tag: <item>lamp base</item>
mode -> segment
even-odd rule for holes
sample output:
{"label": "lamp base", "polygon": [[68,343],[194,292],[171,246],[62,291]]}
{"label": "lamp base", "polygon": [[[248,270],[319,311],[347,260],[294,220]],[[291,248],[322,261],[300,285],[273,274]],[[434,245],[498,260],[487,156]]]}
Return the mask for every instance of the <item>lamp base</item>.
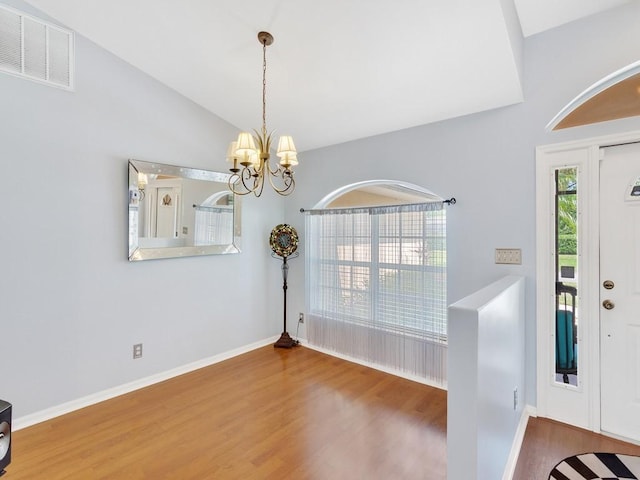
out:
{"label": "lamp base", "polygon": [[274,348],[291,348],[298,345],[298,341],[291,338],[289,334],[285,330],[281,335],[277,342],[274,344]]}

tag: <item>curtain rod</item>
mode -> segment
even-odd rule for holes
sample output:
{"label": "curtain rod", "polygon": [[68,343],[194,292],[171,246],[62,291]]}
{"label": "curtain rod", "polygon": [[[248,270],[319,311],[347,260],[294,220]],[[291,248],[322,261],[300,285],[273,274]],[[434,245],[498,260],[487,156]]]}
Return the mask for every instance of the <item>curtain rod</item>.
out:
{"label": "curtain rod", "polygon": [[[443,200],[442,203],[444,204],[451,205],[455,205],[457,202],[455,197],[451,197],[450,199]],[[300,208],[300,213],[306,213],[316,210],[314,209],[310,209]],[[355,208],[360,208],[358,207],[352,207]],[[424,203],[428,203],[430,202],[426,202]]]}
{"label": "curtain rod", "polygon": [[205,205],[200,205],[194,204],[191,206],[195,209],[205,210],[224,211],[232,211],[233,209],[232,205],[217,205],[213,206]]}

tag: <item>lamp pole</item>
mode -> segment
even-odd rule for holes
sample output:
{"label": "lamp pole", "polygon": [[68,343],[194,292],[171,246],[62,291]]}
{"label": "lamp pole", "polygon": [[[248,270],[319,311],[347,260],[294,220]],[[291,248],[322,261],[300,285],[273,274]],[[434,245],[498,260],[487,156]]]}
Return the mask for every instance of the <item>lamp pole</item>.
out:
{"label": "lamp pole", "polygon": [[[289,267],[287,262],[288,256],[283,256],[282,272],[283,282],[283,296],[284,300],[283,311],[283,331],[279,339],[274,345],[275,348],[291,348],[298,345],[298,341],[291,338],[287,330],[287,305],[286,296],[288,287],[287,284],[287,280]],[[290,257],[295,259],[298,255],[297,252]]]}

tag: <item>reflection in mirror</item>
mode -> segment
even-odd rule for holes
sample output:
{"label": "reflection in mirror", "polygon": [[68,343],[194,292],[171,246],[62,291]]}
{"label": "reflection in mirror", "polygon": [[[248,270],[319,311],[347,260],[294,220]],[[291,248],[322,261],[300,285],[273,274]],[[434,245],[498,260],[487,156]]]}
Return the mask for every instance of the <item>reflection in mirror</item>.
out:
{"label": "reflection in mirror", "polygon": [[129,160],[129,261],[188,256],[238,253],[240,234],[240,209],[239,200],[228,188],[229,174],[183,167],[133,160]]}
{"label": "reflection in mirror", "polygon": [[578,180],[576,167],[564,167],[555,170],[555,250],[556,254],[555,269],[556,298],[555,325],[555,377],[557,382],[567,385],[578,386],[578,326],[579,322],[578,307],[579,300],[578,293],[578,227]]}

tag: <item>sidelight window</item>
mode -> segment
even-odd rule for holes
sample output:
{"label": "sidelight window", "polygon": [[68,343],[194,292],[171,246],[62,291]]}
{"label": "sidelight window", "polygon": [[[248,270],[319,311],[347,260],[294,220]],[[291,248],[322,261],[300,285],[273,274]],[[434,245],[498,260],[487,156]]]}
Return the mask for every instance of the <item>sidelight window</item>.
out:
{"label": "sidelight window", "polygon": [[577,167],[563,167],[555,170],[555,274],[556,290],[555,327],[555,364],[556,382],[577,386],[578,378],[578,346],[579,310],[578,280],[577,276],[579,259],[578,252],[578,198]]}

